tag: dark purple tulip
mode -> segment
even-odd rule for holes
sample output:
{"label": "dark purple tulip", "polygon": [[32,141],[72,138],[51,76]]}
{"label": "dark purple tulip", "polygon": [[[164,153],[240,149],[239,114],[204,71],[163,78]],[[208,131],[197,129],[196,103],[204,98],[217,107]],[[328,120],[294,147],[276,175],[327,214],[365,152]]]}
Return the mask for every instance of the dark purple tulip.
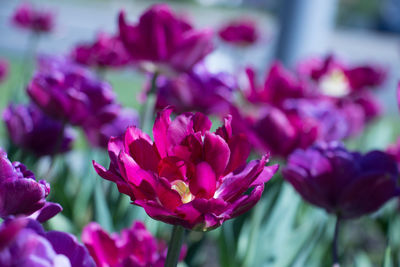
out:
{"label": "dark purple tulip", "polygon": [[219,37],[226,42],[241,46],[244,46],[254,44],[259,38],[257,30],[255,21],[248,19],[242,19],[236,20],[230,22],[222,27],[219,31]]}
{"label": "dark purple tulip", "polygon": [[31,4],[27,3],[22,3],[24,4],[19,5],[15,11],[12,18],[12,22],[17,26],[21,28],[30,30],[38,33],[42,33],[49,32],[53,29],[54,19],[54,15],[52,12],[41,9],[35,9]]}
{"label": "dark purple tulip", "polygon": [[94,267],[95,263],[84,246],[80,244],[76,238],[70,234],[57,231],[53,231],[45,232],[40,223],[34,220],[25,218],[8,218],[0,227],[0,266],[41,267],[49,266],[50,267]]}
{"label": "dark purple tulip", "polygon": [[104,33],[99,33],[94,43],[84,44],[77,45],[74,49],[72,53],[72,57],[74,61],[80,64],[91,66],[99,68],[105,68],[109,67],[112,68],[119,67],[127,65],[130,61],[130,57],[123,44],[118,37],[110,36]]}
{"label": "dark purple tulip", "polygon": [[7,61],[3,59],[0,59],[0,83],[4,81],[7,77],[8,76],[9,66]]}
{"label": "dark purple tulip", "polygon": [[141,15],[138,22],[132,25],[127,24],[125,17],[125,13],[121,12],[119,16],[119,33],[121,39],[133,60],[137,61],[142,67],[151,72],[157,71],[170,73],[188,71],[208,54],[212,51],[213,47],[212,40],[213,35],[211,30],[195,30],[185,19],[174,14],[167,4],[157,4],[152,6]]}
{"label": "dark purple tulip", "polygon": [[[34,174],[19,162],[12,162],[7,158],[7,154],[0,149],[0,217],[4,218],[11,215],[30,215],[35,212],[38,211],[44,207],[46,202],[45,198],[50,193],[50,186],[45,180],[36,181]],[[49,220],[49,216],[42,215]]]}
{"label": "dark purple tulip", "polygon": [[39,72],[36,73],[28,86],[27,91],[31,99],[47,114],[52,117],[62,121],[81,126],[98,116],[103,116],[108,113],[113,114],[120,107],[115,102],[115,95],[110,85],[96,78],[92,73],[85,69],[68,62],[68,61],[56,58],[52,59],[47,58],[40,61]]}
{"label": "dark purple tulip", "polygon": [[[98,122],[100,123],[94,126],[90,125],[85,125],[84,129],[86,136],[91,145],[96,147],[107,148],[107,145],[110,138],[119,136],[123,134],[129,126],[139,126],[139,118],[138,114],[135,110],[129,109],[124,109],[115,114],[115,118],[110,121],[107,117],[105,123]],[[99,116],[98,119],[102,119]]]}
{"label": "dark purple tulip", "polygon": [[296,190],[305,200],[312,204],[325,209],[327,212],[335,214],[341,218],[346,219],[356,218],[375,211],[379,209],[382,205],[393,197],[398,196],[400,192],[399,181],[399,174],[396,161],[389,155],[383,152],[377,151],[373,151],[363,155],[356,152],[350,152],[337,142],[322,143],[305,150],[297,150],[289,156],[287,165],[283,170],[283,176]]}
{"label": "dark purple tulip", "polygon": [[237,87],[236,79],[231,74],[225,73],[211,74],[204,66],[200,64],[195,66],[192,72],[182,74],[174,79],[159,79],[158,82],[157,108],[162,109],[170,105],[175,106],[176,112],[181,113],[189,111],[199,111],[208,114],[226,114],[229,110],[230,103],[233,99],[233,94]]}
{"label": "dark purple tulip", "polygon": [[69,128],[63,129],[62,123],[47,116],[42,111],[32,104],[28,105],[18,104],[20,105],[10,104],[3,113],[3,119],[7,127],[8,133],[10,138],[15,145],[32,152],[38,156],[51,155],[58,153],[63,153],[70,150],[75,136],[73,131]]}

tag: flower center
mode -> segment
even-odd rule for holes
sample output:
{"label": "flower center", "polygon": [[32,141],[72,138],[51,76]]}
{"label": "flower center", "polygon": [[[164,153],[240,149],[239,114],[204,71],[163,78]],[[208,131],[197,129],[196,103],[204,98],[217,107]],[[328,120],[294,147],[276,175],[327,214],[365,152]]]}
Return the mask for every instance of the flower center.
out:
{"label": "flower center", "polygon": [[194,199],[194,197],[191,193],[189,187],[184,181],[180,180],[176,180],[171,183],[172,185],[172,189],[178,192],[181,197],[182,203],[186,204]]}
{"label": "flower center", "polygon": [[349,83],[347,78],[341,70],[333,70],[330,74],[323,77],[320,83],[320,87],[323,93],[330,96],[339,97],[344,96],[348,94],[350,90]]}

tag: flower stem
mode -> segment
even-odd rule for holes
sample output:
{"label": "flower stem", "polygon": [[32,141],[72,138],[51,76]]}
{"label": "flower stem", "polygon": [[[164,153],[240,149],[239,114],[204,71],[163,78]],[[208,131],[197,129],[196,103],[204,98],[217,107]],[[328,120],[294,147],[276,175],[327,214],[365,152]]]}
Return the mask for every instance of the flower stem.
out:
{"label": "flower stem", "polygon": [[338,215],[337,214],[335,227],[333,240],[332,247],[332,254],[333,266],[337,267],[341,265],[339,265],[338,254],[338,241],[340,222],[340,216]]}
{"label": "flower stem", "polygon": [[141,119],[142,130],[147,133],[150,134],[151,130],[151,127],[153,123],[153,119],[155,106],[157,91],[156,93],[157,88],[157,84],[156,83],[158,76],[158,72],[155,72],[152,77],[151,83],[151,87],[147,95],[146,101],[143,107]]}
{"label": "flower stem", "polygon": [[183,227],[178,225],[174,225],[172,232],[172,234],[169,245],[168,250],[166,261],[164,267],[176,267],[179,259],[180,254],[184,236],[184,229]]}

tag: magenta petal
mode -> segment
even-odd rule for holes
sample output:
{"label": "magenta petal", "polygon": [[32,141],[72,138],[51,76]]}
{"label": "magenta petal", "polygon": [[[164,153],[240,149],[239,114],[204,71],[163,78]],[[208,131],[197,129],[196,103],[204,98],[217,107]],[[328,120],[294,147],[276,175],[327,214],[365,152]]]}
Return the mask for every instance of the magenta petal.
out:
{"label": "magenta petal", "polygon": [[190,178],[189,186],[190,190],[196,197],[209,199],[214,196],[215,191],[216,187],[216,175],[210,165],[206,162],[202,162],[196,165],[194,177]]}
{"label": "magenta petal", "polygon": [[232,217],[236,217],[250,210],[260,199],[262,195],[264,188],[264,184],[255,187],[252,192],[248,195],[245,195],[237,200],[232,204],[233,208],[232,206],[233,211],[231,215]]}
{"label": "magenta petal", "polygon": [[228,165],[226,168],[225,173],[226,174],[233,171],[238,168],[245,164],[247,159],[250,154],[251,150],[251,147],[246,136],[242,134],[239,134],[234,136],[227,141],[231,152]]}
{"label": "magenta petal", "polygon": [[39,210],[30,216],[33,217],[39,222],[42,223],[52,218],[63,210],[62,206],[60,204],[51,202],[46,202],[44,206]]}
{"label": "magenta petal", "polygon": [[206,132],[204,140],[204,153],[205,159],[212,167],[217,177],[222,175],[228,163],[230,155],[230,150],[228,145],[223,138],[218,135],[214,134],[215,133]]}
{"label": "magenta petal", "polygon": [[167,156],[169,147],[168,139],[167,134],[168,129],[171,122],[170,117],[171,111],[172,113],[172,108],[167,107],[167,108],[157,114],[157,117],[154,124],[153,131],[154,141],[158,150],[159,153],[162,158]]}

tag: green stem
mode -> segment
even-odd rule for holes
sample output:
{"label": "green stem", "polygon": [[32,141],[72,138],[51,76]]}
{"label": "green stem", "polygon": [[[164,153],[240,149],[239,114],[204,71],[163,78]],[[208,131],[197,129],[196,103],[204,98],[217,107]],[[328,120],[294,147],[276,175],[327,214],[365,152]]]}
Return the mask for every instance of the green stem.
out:
{"label": "green stem", "polygon": [[338,254],[338,239],[340,227],[340,217],[341,216],[337,215],[335,227],[333,240],[332,247],[332,252],[333,266],[341,266],[339,265]]}
{"label": "green stem", "polygon": [[180,254],[184,236],[184,229],[183,227],[178,225],[174,225],[169,245],[168,250],[166,261],[164,267],[176,267],[179,259]]}
{"label": "green stem", "polygon": [[151,126],[153,125],[154,113],[156,98],[157,90],[157,86],[156,82],[159,75],[158,72],[155,72],[152,77],[151,83],[151,87],[148,93],[147,94],[147,98],[142,110],[141,122],[143,131],[149,134],[151,133]]}

